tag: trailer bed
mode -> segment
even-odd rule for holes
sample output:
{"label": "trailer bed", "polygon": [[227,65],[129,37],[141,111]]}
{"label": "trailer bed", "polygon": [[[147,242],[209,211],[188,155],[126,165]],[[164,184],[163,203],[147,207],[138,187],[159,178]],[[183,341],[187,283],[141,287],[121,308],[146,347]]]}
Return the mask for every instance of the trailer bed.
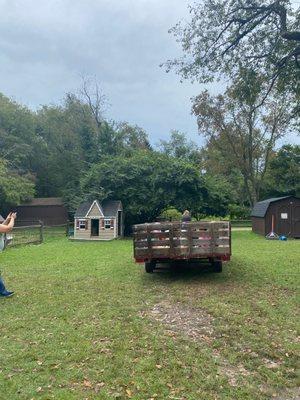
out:
{"label": "trailer bed", "polygon": [[133,226],[134,246],[134,257],[137,262],[156,262],[178,260],[187,260],[208,259],[212,260],[229,261],[231,254],[231,229],[230,222],[226,221],[201,221],[197,222],[171,222],[149,223],[137,225]]}

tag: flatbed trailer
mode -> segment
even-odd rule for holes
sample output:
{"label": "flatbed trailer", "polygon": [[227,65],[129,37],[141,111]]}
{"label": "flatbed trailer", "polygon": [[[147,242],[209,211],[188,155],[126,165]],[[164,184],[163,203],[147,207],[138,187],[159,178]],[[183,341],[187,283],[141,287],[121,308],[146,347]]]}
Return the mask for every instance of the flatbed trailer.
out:
{"label": "flatbed trailer", "polygon": [[145,263],[145,270],[149,273],[153,272],[157,264],[165,262],[169,263],[179,260],[184,260],[192,262],[206,260],[210,262],[215,272],[222,272],[222,261],[229,261],[231,256],[231,226],[229,221],[198,221],[196,222],[163,222],[139,224],[133,226],[133,234],[134,256],[136,262],[141,263]]}

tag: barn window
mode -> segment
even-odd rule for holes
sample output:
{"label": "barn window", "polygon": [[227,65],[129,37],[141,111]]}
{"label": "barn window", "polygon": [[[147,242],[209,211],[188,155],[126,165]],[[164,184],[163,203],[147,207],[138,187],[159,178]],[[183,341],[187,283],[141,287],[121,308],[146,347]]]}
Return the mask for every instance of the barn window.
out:
{"label": "barn window", "polygon": [[79,229],[81,230],[85,230],[87,227],[87,221],[85,220],[79,220]]}
{"label": "barn window", "polygon": [[110,229],[111,227],[111,220],[109,219],[105,219],[104,222],[105,229]]}

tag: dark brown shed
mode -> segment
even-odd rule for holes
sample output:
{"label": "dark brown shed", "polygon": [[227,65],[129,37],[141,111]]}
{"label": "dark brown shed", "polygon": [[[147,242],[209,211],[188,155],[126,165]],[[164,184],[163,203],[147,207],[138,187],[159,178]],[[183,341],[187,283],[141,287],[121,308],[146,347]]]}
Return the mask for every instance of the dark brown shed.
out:
{"label": "dark brown shed", "polygon": [[66,208],[61,198],[55,198],[36,198],[25,204],[18,206],[16,210],[17,212],[17,220],[19,223],[28,221],[29,222],[42,221],[45,226],[52,226],[66,224],[68,220],[68,213]]}
{"label": "dark brown shed", "polygon": [[286,197],[272,198],[259,202],[254,205],[251,215],[252,223],[252,231],[259,234],[266,235],[272,231],[272,215],[274,220],[274,232],[280,235],[296,238],[300,238],[300,198],[295,196],[284,196]]}

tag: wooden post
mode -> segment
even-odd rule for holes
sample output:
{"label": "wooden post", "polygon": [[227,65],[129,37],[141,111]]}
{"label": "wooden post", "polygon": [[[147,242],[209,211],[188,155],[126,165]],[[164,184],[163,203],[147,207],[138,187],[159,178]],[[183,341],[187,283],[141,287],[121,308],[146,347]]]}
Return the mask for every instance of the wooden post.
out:
{"label": "wooden post", "polygon": [[147,225],[147,239],[148,249],[148,253],[151,260],[152,258],[152,242],[151,238],[149,225]]}
{"label": "wooden post", "polygon": [[170,248],[169,252],[170,258],[175,257],[174,240],[174,231],[173,224],[169,224],[169,244]]}
{"label": "wooden post", "polygon": [[40,243],[43,243],[44,239],[43,230],[43,222],[41,221],[39,221],[40,225],[40,229],[39,227],[40,233]]}

